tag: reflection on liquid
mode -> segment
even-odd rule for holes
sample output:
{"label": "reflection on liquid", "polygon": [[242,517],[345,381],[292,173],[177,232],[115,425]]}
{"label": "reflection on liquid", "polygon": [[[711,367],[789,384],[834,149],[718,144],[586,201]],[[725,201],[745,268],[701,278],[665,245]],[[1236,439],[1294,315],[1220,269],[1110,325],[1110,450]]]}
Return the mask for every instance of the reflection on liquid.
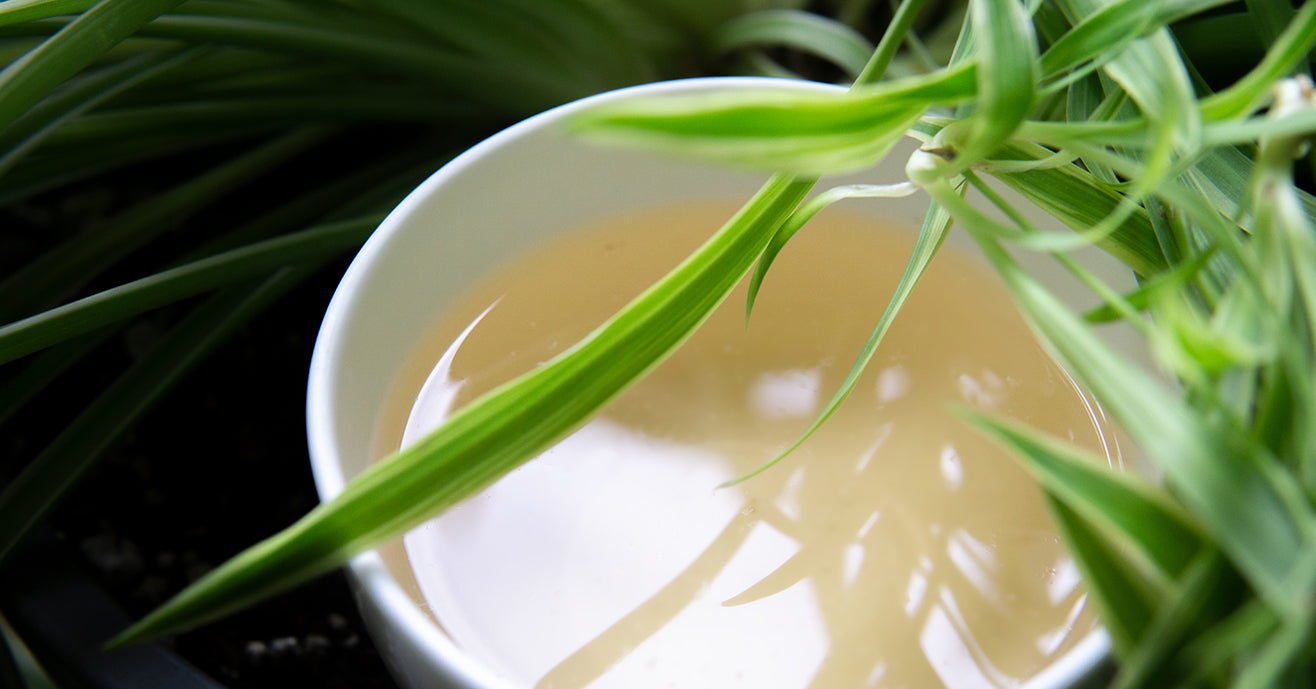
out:
{"label": "reflection on liquid", "polygon": [[[592,422],[555,448],[406,538],[408,553],[432,612],[455,640],[482,661],[525,687],[656,687],[924,687],[940,682],[953,689],[1011,686],[1035,673],[1093,627],[1075,569],[1051,531],[1040,494],[1012,460],[953,417],[944,406],[951,400],[1010,415],[1097,448],[1105,442],[1098,417],[991,290],[954,288],[981,279],[976,270],[942,256],[895,326],[851,400],[800,450],[753,480],[722,490],[715,486],[747,473],[791,443],[840,383],[871,321],[846,317],[855,306],[838,297],[876,291],[868,311],[879,314],[889,292],[841,283],[763,293],[748,338],[738,308],[721,310],[681,351]],[[515,290],[498,287],[505,296],[427,384],[468,398],[498,381],[486,374],[491,343],[515,338],[527,316],[515,311]],[[447,409],[417,406],[408,428],[413,435],[439,421]],[[846,243],[822,245],[823,261],[840,261],[853,250]],[[547,330],[536,335],[543,343],[575,340],[571,334]],[[542,360],[552,353],[517,344],[522,360]],[[834,300],[837,313],[817,313]]]}

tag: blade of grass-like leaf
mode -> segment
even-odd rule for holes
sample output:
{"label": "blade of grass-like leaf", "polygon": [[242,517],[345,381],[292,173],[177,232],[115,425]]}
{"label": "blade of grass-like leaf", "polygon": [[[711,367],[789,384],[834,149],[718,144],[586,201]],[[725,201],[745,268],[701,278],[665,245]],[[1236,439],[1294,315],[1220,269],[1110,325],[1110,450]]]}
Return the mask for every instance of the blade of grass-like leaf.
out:
{"label": "blade of grass-like leaf", "polygon": [[1146,582],[1125,566],[1118,544],[1110,543],[1061,501],[1048,497],[1054,523],[1069,552],[1073,557],[1099,617],[1110,635],[1113,644],[1119,656],[1126,656],[1134,651],[1140,638],[1153,617],[1152,605],[1158,593],[1150,590]]}
{"label": "blade of grass-like leaf", "polygon": [[[1100,79],[1094,75],[1089,75],[1083,79],[1070,84],[1066,90],[1067,105],[1066,116],[1068,122],[1085,122],[1094,117],[1103,104],[1108,102],[1100,88]],[[1115,175],[1105,168],[1085,160],[1083,165],[1096,178],[1108,184],[1114,183],[1118,181]]]}
{"label": "blade of grass-like leaf", "polygon": [[222,45],[239,46],[342,63],[352,63],[370,69],[412,77],[460,96],[514,115],[529,114],[584,95],[584,89],[577,83],[563,80],[550,72],[511,68],[499,61],[442,51],[430,45],[359,33],[351,27],[329,28],[242,17],[187,15],[165,15],[140,30],[139,35],[202,43],[213,42]]}
{"label": "blade of grass-like leaf", "polygon": [[1209,145],[1221,146],[1232,145],[1248,145],[1265,136],[1286,136],[1309,135],[1316,130],[1316,117],[1308,111],[1301,111],[1278,118],[1264,117],[1254,117],[1242,120],[1230,120],[1210,123],[1204,133],[1204,141]]}
{"label": "blade of grass-like leaf", "polygon": [[790,9],[771,9],[744,14],[725,24],[711,40],[711,49],[719,53],[729,53],[746,48],[766,46],[779,46],[791,48],[815,55],[839,67],[852,79],[857,78],[863,71],[874,51],[874,46],[859,32],[846,24],[814,13]]}
{"label": "blade of grass-like leaf", "polygon": [[0,204],[7,203],[135,164],[140,162],[167,158],[214,146],[238,143],[254,143],[271,135],[269,126],[250,129],[203,133],[160,131],[138,140],[120,139],[101,141],[74,149],[49,147],[50,140],[17,164],[9,173],[0,178]]}
{"label": "blade of grass-like leaf", "polygon": [[118,329],[110,327],[55,346],[35,357],[21,370],[0,387],[0,428],[30,401],[67,370],[109,338]]}
{"label": "blade of grass-like leaf", "polygon": [[0,686],[18,689],[26,689],[27,685],[20,672],[17,660],[19,653],[17,648],[18,642],[17,636],[3,616],[0,616]]}
{"label": "blade of grass-like leaf", "polygon": [[1081,19],[1078,23],[1052,43],[1041,57],[1041,72],[1044,79],[1048,80],[1089,60],[1114,54],[1119,47],[1162,26],[1196,14],[1228,4],[1229,0],[1193,0],[1172,2],[1153,0],[1120,0],[1107,4]]}
{"label": "blade of grass-like leaf", "polygon": [[[539,0],[499,0],[498,10],[523,17],[539,30],[550,36],[549,40],[560,45],[573,46],[569,58],[578,65],[575,73],[589,75],[582,83],[622,85],[654,80],[656,76],[651,63],[634,48],[663,36],[665,27],[655,20],[655,16],[637,8],[638,3],[622,2],[596,2],[592,0],[560,0],[547,4]],[[664,3],[646,3],[655,7]]]}
{"label": "blade of grass-like leaf", "polygon": [[0,5],[0,26],[27,21],[34,19],[59,15],[80,14],[96,4],[96,0],[8,0]]}
{"label": "blade of grass-like leaf", "polygon": [[[1135,290],[1125,295],[1124,300],[1129,304],[1141,310],[1147,308],[1152,294],[1163,291],[1181,291],[1197,277],[1214,254],[1213,248],[1177,265],[1171,270],[1156,275],[1145,281]],[[1116,309],[1109,305],[1103,305],[1084,314],[1084,321],[1095,324],[1118,321],[1123,317]]]}
{"label": "blade of grass-like leaf", "polygon": [[27,315],[49,305],[117,260],[174,226],[178,221],[232,190],[250,182],[261,174],[323,140],[329,132],[324,129],[312,127],[296,131],[223,164],[123,212],[93,232],[86,232],[75,241],[66,242],[12,275],[0,285],[0,320],[9,320]]}
{"label": "blade of grass-like leaf", "polygon": [[1316,520],[1309,507],[1301,510],[1274,482],[1274,475],[1258,467],[1274,459],[1255,456],[1258,449],[1208,423],[1130,362],[1111,350],[1053,295],[1015,263],[990,235],[991,221],[943,186],[928,189],[936,201],[948,205],[958,220],[962,221],[1001,275],[1025,316],[1067,368],[1083,382],[1165,473],[1170,484],[1203,521],[1203,526],[1260,594],[1281,610],[1301,610],[1311,594],[1301,573],[1295,571],[1304,544]]}
{"label": "blade of grass-like leaf", "polygon": [[23,156],[41,143],[44,138],[62,124],[149,77],[190,58],[195,52],[177,56],[175,50],[142,54],[70,82],[67,87],[42,100],[0,132],[0,177],[12,168]]}
{"label": "blade of grass-like leaf", "polygon": [[[1118,208],[1124,196],[1074,164],[1057,168],[994,174],[1002,181],[1069,227],[1081,232],[1098,225]],[[1097,244],[1103,249],[1120,259],[1136,273],[1144,276],[1158,273],[1166,267],[1149,220],[1144,211],[1136,211]],[[1042,147],[1022,144],[1010,144],[997,154],[1006,159],[1040,159],[1052,153]]]}
{"label": "blade of grass-like leaf", "polygon": [[746,319],[748,323],[758,293],[769,268],[781,250],[799,230],[821,210],[840,200],[850,198],[888,198],[908,196],[915,192],[916,188],[910,182],[885,185],[849,185],[833,187],[810,199],[794,212],[775,234],[758,261],[747,289],[746,310]]}
{"label": "blade of grass-like leaf", "polygon": [[1122,0],[1107,5],[1082,18],[1071,28],[1056,39],[1041,56],[1040,69],[1044,79],[1050,79],[1083,63],[1096,58],[1112,56],[1121,45],[1140,37],[1159,25],[1159,16],[1164,10],[1163,3],[1143,0]]}
{"label": "blade of grass-like leaf", "polygon": [[1210,678],[1228,677],[1232,674],[1230,666],[1239,658],[1260,647],[1264,642],[1279,626],[1279,621],[1275,613],[1261,600],[1253,598],[1244,602],[1237,610],[1197,636],[1178,651],[1176,661],[1178,666],[1185,669],[1183,686],[1194,686],[1205,682]]}
{"label": "blade of grass-like leaf", "polygon": [[51,345],[132,316],[224,286],[249,280],[289,265],[318,260],[341,253],[362,243],[382,219],[382,214],[309,229],[250,245],[156,273],[148,277],[120,285],[76,301],[0,327],[0,365]]}
{"label": "blade of grass-like leaf", "polygon": [[1227,88],[1218,93],[1203,99],[1200,106],[1203,119],[1208,120],[1230,119],[1251,112],[1268,94],[1273,83],[1291,72],[1297,64],[1306,59],[1316,41],[1316,4],[1305,2],[1267,51],[1265,57],[1249,73]]}
{"label": "blade of grass-like leaf", "polygon": [[1269,45],[1274,42],[1291,20],[1295,12],[1293,6],[1289,0],[1247,0],[1246,4],[1250,15],[1257,24],[1260,30],[1262,41]]}
{"label": "blade of grass-like leaf", "polygon": [[1121,659],[1120,672],[1112,689],[1134,689],[1140,687],[1177,686],[1177,668],[1171,668],[1170,663],[1178,650],[1199,631],[1227,614],[1245,591],[1244,585],[1230,569],[1218,550],[1208,546],[1201,551],[1186,568],[1181,579],[1169,591],[1169,596],[1160,603],[1140,643],[1132,653]]}
{"label": "blade of grass-like leaf", "polygon": [[570,123],[573,131],[585,139],[756,169],[827,173],[861,168],[876,162],[932,104],[958,102],[972,96],[975,86],[972,63],[933,74],[858,87],[847,93],[784,92],[780,90],[722,92],[632,99],[580,112]]}
{"label": "blade of grass-like leaf", "polygon": [[126,37],[133,34],[159,15],[178,4],[182,0],[103,0],[62,28],[40,46],[0,71],[0,130],[7,126],[59,84],[91,63],[97,57]]}
{"label": "blade of grass-like leaf", "polygon": [[1009,450],[1050,494],[1083,518],[1090,528],[1105,533],[1110,541],[1129,544],[1123,551],[1142,576],[1168,590],[1204,545],[1203,535],[1191,515],[1142,480],[1113,470],[1106,459],[1030,428],[1020,422],[960,407],[956,412],[969,423]]}
{"label": "blade of grass-like leaf", "polygon": [[855,80],[855,85],[869,85],[877,83],[884,78],[893,59],[907,36],[911,36],[914,23],[926,0],[902,0],[896,9],[887,28],[865,67]]}
{"label": "blade of grass-like leaf", "polygon": [[126,109],[109,109],[81,117],[68,123],[51,137],[52,142],[65,146],[78,146],[120,136],[136,138],[164,128],[174,132],[194,132],[201,134],[227,128],[248,129],[254,126],[287,127],[298,124],[376,122],[421,124],[446,127],[487,128],[488,114],[477,110],[438,101],[423,94],[372,94],[339,94],[285,97],[259,97],[216,101],[198,100]]}
{"label": "blade of grass-like leaf", "polygon": [[831,417],[854,389],[864,369],[873,356],[897,314],[940,247],[951,225],[951,217],[935,206],[929,208],[915,243],[911,256],[887,306],[848,374],[832,397],[802,434],[778,455],[749,473],[725,483],[723,487],[737,484],[753,478],[773,467],[797,449]]}
{"label": "blade of grass-like leaf", "polygon": [[568,434],[685,340],[735,286],[779,226],[814,184],[776,175],[702,248],[580,343],[531,372],[465,406],[425,439],[361,473],[336,499],[323,504],[284,531],[239,554],[112,641],[119,644],[170,633],[222,615],[336,567],[355,554],[388,537],[395,536],[487,485]]}
{"label": "blade of grass-like leaf", "polygon": [[1316,632],[1316,625],[1312,624],[1311,614],[1308,610],[1308,619],[1282,624],[1269,639],[1253,650],[1233,685],[1237,689],[1265,689],[1278,686],[1297,686],[1312,679],[1309,673],[1295,673],[1285,677],[1291,668],[1310,671],[1312,662],[1311,643]]}
{"label": "blade of grass-like leaf", "polygon": [[242,287],[223,292],[199,307],[172,331],[160,345],[126,372],[80,415],[0,493],[0,562],[4,561],[18,543],[38,524],[125,429],[212,349],[276,298],[301,281],[307,275],[304,269],[286,270],[254,287]]}
{"label": "blade of grass-like leaf", "polygon": [[949,178],[960,173],[998,149],[1016,129],[1033,107],[1037,56],[1036,38],[1029,14],[1017,0],[979,0],[969,4],[969,19],[976,47],[977,71],[977,92],[972,116],[966,121],[949,126],[937,134],[929,150],[935,150],[946,160],[943,164],[925,169],[907,167],[907,173],[915,183],[923,184],[932,176]]}
{"label": "blade of grass-like leaf", "polygon": [[571,44],[555,44],[543,29],[523,14],[509,12],[497,2],[476,2],[462,1],[438,3],[418,3],[407,0],[375,0],[381,10],[416,26],[446,43],[457,46],[463,51],[471,54],[496,56],[511,63],[523,65],[546,64],[566,74],[579,74],[563,48]]}
{"label": "blade of grass-like leaf", "polygon": [[322,225],[340,222],[367,215],[383,215],[451,156],[452,145],[440,140],[419,140],[404,151],[383,156],[377,161],[366,164],[355,162],[352,171],[338,176],[274,208],[179,257],[173,265],[193,262],[311,225]]}
{"label": "blade of grass-like leaf", "polygon": [[[1134,179],[1128,195],[1135,200],[1144,196],[1170,174],[1176,154],[1188,157],[1194,156],[1201,149],[1202,119],[1187,70],[1167,29],[1160,28],[1145,36],[1132,41],[1102,66],[1102,71],[1121,87],[1139,107],[1151,125],[1147,132],[1148,150],[1145,156],[1145,174]],[[1075,16],[1089,16],[1100,9],[1101,0],[1062,0],[1068,13]]]}

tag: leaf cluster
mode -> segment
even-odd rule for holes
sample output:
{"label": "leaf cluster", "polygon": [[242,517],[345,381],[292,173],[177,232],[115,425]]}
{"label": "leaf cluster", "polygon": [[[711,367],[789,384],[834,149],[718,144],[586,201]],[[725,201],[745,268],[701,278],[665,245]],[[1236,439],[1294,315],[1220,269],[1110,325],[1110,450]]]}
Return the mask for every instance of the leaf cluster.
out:
{"label": "leaf cluster", "polygon": [[[963,417],[1015,452],[1048,492],[1059,528],[1079,564],[1121,660],[1119,686],[1305,686],[1316,673],[1316,281],[1316,202],[1295,183],[1293,167],[1316,128],[1316,96],[1305,75],[1316,34],[1316,3],[1296,9],[1282,0],[1253,0],[1244,7],[1218,0],[971,0],[945,65],[912,30],[922,0],[905,0],[866,63],[857,59],[864,42],[842,26],[799,13],[774,11],[744,16],[716,37],[723,48],[763,44],[809,45],[856,78],[848,93],[785,95],[775,92],[660,98],[586,111],[572,125],[586,138],[774,173],[769,182],[707,245],[588,338],[550,363],[469,405],[424,441],[381,464],[298,524],[239,556],[121,637],[126,642],[186,628],[314,576],[469,495],[563,436],[674,349],[758,261],[753,284],[769,279],[772,258],[820,207],[840,199],[922,190],[932,202],[905,276],[853,371],[814,426],[835,411],[952,226],[969,234],[982,248],[1045,345],[1095,397],[1157,469],[1154,477],[1112,473],[1093,457],[1015,423],[966,411]],[[208,69],[230,77],[204,82],[225,89],[258,89],[296,70],[323,70],[326,84],[341,77],[317,58],[349,54],[363,66],[424,78],[475,108],[512,111],[503,83],[551,102],[573,71],[545,74],[531,68],[565,58],[532,41],[504,47],[516,68],[473,63],[468,54],[503,34],[479,30],[482,5],[458,3],[471,31],[410,43],[424,9],[396,0],[361,24],[381,34],[346,32],[332,22],[359,9],[346,1],[311,20],[300,3],[251,4],[217,18],[218,3],[189,3],[176,9],[109,0],[72,19],[25,13],[31,7],[85,8],[65,0],[12,5],[12,36],[44,39],[0,74],[0,100],[22,110],[7,120],[48,145],[78,130],[46,129],[48,123],[98,114],[103,100],[137,108],[160,107],[149,97],[126,98],[138,84],[178,83],[175,69]],[[1267,47],[1237,80],[1213,84],[1177,36],[1223,16],[1256,29]],[[842,188],[805,199],[822,174],[871,166],[906,132],[924,141],[906,165],[909,184],[899,189]],[[119,317],[89,302],[0,333],[0,350],[16,357],[57,342],[70,323],[104,327]],[[90,73],[108,86],[53,87],[102,56],[57,41],[115,6],[120,55]],[[1087,285],[1104,306],[1076,315],[1013,258],[1016,251],[1044,252]],[[328,134],[298,128],[211,171],[220,180],[243,176]],[[1070,254],[1093,244],[1124,262],[1141,284],[1124,295],[1090,273]],[[1099,330],[1115,320],[1140,332],[1157,366],[1151,371],[1108,345]],[[168,286],[127,285],[137,303],[155,305],[152,289],[213,289],[204,265],[184,264],[184,273],[158,273]],[[1055,218],[1068,232],[1040,231],[1002,194],[1000,184]],[[0,499],[0,526],[26,520],[43,507],[20,498]],[[210,180],[161,196],[188,209],[205,202]],[[41,60],[69,61],[44,87],[22,65]],[[319,235],[291,234],[269,251],[310,252]],[[162,208],[149,206],[117,222],[147,227]],[[226,314],[261,296],[259,290],[232,294]],[[310,63],[290,64],[273,46],[291,46]],[[589,21],[565,12],[558,18],[573,27],[598,25]],[[265,65],[268,81],[250,78],[252,60]],[[427,52],[433,44],[459,46],[458,55]],[[94,121],[95,126],[125,126],[136,117]],[[219,253],[193,263],[249,260]],[[344,224],[306,231],[352,234]],[[584,73],[599,66],[583,56]]]}
{"label": "leaf cluster", "polygon": [[[327,268],[337,270],[404,195],[454,155],[502,127],[537,111],[599,91],[649,81],[702,74],[747,47],[717,38],[729,21],[759,7],[757,2],[603,2],[594,0],[304,1],[296,0],[7,0],[0,4],[0,437],[19,451],[0,466],[0,567],[13,567],[14,553],[128,432],[184,378],[231,337]],[[144,323],[161,335],[141,350],[132,333]]]}

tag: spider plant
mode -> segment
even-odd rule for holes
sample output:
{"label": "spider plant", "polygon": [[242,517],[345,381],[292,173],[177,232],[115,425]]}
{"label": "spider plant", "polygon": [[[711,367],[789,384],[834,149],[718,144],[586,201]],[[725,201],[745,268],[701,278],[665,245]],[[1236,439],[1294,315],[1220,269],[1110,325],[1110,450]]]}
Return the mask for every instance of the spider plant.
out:
{"label": "spider plant", "polygon": [[[356,249],[390,207],[445,160],[501,127],[547,107],[602,90],[666,78],[701,75],[759,51],[762,42],[803,21],[773,14],[793,6],[789,0],[606,2],[583,0],[469,2],[240,0],[5,0],[0,5],[0,427],[5,446],[0,501],[0,568],[14,568],[16,551],[148,411],[228,338]],[[813,22],[805,35],[841,36],[852,56],[871,47],[854,29]],[[736,26],[764,8],[776,19],[744,35]],[[151,347],[128,349],[143,323],[160,331]],[[305,401],[289,397],[285,406],[299,409]]]}
{"label": "spider plant", "polygon": [[[766,185],[689,259],[571,351],[465,407],[426,439],[383,462],[292,527],[239,555],[118,638],[121,644],[197,625],[336,567],[354,553],[402,532],[475,492],[573,430],[680,343],[748,272],[755,285],[770,277],[772,258],[822,205],[875,190],[843,187],[807,198],[824,174],[871,166],[906,132],[925,142],[905,166],[911,185],[927,192],[933,202],[901,283],[850,377],[815,423],[815,429],[842,401],[948,231],[966,231],[981,247],[1043,342],[1119,423],[1157,469],[1155,477],[1114,474],[1080,450],[1015,423],[967,411],[964,419],[1011,449],[1047,491],[1058,527],[1079,564],[1120,660],[1119,686],[1303,686],[1316,674],[1316,391],[1316,259],[1315,200],[1294,182],[1294,167],[1316,125],[1316,96],[1303,75],[1316,34],[1316,5],[1257,0],[1242,5],[1215,0],[970,0],[953,49],[942,64],[912,30],[922,0],[904,0],[847,94],[725,95],[667,98],[587,111],[573,122],[578,133],[604,144],[640,147],[770,172]],[[1255,29],[1265,48],[1226,82],[1208,80],[1193,59],[1221,60],[1181,39],[1219,26]],[[1015,250],[1044,252],[1083,281],[1105,306],[1074,314],[1011,257]],[[1069,254],[1093,243],[1123,261],[1141,282],[1137,291],[1121,294],[1084,270]],[[726,40],[753,40],[756,22],[824,32],[825,55],[849,64],[838,27],[767,13],[740,23]],[[1126,323],[1144,338],[1158,368],[1149,371],[1108,347],[1097,332],[1111,322]],[[1072,233],[1039,232],[985,178],[995,178],[1072,229]],[[467,93],[484,107],[497,105],[496,94]],[[901,45],[910,48],[899,70],[889,68]],[[969,194],[1002,211],[988,216]],[[292,135],[270,146],[308,145]]]}

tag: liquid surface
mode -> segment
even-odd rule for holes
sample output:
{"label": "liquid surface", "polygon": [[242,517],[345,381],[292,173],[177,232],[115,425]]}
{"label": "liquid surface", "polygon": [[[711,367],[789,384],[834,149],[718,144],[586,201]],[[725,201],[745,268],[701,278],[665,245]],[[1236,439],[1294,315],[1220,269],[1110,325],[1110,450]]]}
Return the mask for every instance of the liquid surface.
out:
{"label": "liquid surface", "polygon": [[[772,268],[746,329],[743,286],[681,350],[579,432],[479,495],[405,537],[406,550],[430,611],[460,646],[516,684],[528,687],[782,687],[1003,687],[1031,677],[1093,629],[1075,568],[1051,530],[1041,493],[1009,457],[952,415],[951,404],[1003,413],[1098,450],[1105,445],[1099,417],[1035,342],[993,277],[974,261],[943,250],[900,315],[851,398],[809,442],[775,468],[733,488],[715,488],[773,458],[805,429],[843,380],[895,287],[912,245],[912,233],[875,226],[870,219],[827,211],[791,242]],[[406,409],[429,376],[407,426],[409,438],[425,431],[455,407],[572,345],[671,267],[731,214],[727,205],[653,211],[582,231],[512,263],[466,295],[437,328],[403,377],[386,431],[395,447]]]}

